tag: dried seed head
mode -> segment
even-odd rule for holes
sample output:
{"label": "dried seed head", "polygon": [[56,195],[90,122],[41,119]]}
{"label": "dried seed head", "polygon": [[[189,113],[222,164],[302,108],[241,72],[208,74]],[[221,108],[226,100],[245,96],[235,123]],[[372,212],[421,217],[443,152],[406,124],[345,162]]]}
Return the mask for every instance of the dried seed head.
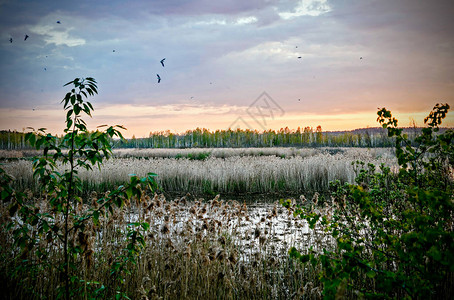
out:
{"label": "dried seed head", "polygon": [[196,207],[194,206],[192,206],[189,211],[190,214],[195,215],[196,213]]}
{"label": "dried seed head", "polygon": [[235,264],[237,263],[237,254],[235,250],[231,251],[228,259],[230,263]]}
{"label": "dried seed head", "polygon": [[261,232],[259,228],[257,226],[256,229],[254,231],[254,238],[258,238],[261,234]]}
{"label": "dried seed head", "polygon": [[277,208],[276,204],[273,208],[271,215],[273,217],[277,217]]}
{"label": "dried seed head", "polygon": [[203,255],[202,258],[202,263],[205,265],[209,265],[212,259],[207,255]]}
{"label": "dried seed head", "polygon": [[209,225],[206,219],[204,219],[204,221],[202,225],[202,230],[208,230],[209,229]]}
{"label": "dried seed head", "polygon": [[166,243],[165,247],[171,250],[175,249],[175,248],[171,240],[169,238]]}
{"label": "dried seed head", "polygon": [[312,200],[315,206],[316,205],[317,205],[319,198],[319,194],[320,193],[316,192],[315,193],[313,196]]}
{"label": "dried seed head", "polygon": [[262,245],[264,244],[266,240],[266,236],[262,235],[264,236],[260,236],[259,238],[259,242],[261,246]]}
{"label": "dried seed head", "polygon": [[161,230],[162,233],[165,234],[169,233],[170,229],[169,231],[169,226],[168,222],[164,222],[162,225]]}

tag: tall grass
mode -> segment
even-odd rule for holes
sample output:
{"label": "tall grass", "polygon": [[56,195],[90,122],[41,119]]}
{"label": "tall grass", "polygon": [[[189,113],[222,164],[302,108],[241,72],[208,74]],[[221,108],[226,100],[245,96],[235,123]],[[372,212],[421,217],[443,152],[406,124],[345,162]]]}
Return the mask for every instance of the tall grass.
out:
{"label": "tall grass", "polygon": [[[155,195],[153,199],[148,196],[113,211],[109,218],[101,217],[98,225],[91,223],[87,225],[89,229],[87,234],[73,233],[70,242],[81,245],[82,253],[77,270],[71,270],[84,280],[73,285],[80,290],[81,299],[84,293],[93,293],[98,290],[97,298],[109,298],[109,292],[117,287],[110,275],[110,267],[125,248],[124,228],[131,222],[146,221],[151,225],[146,234],[146,244],[135,265],[129,265],[126,280],[120,287],[132,299],[232,299],[266,299],[319,298],[321,291],[315,267],[305,266],[288,258],[287,250],[292,246],[300,248],[312,246],[316,248],[327,247],[333,242],[320,233],[309,231],[304,220],[293,217],[292,211],[281,208],[278,204],[253,208],[233,200],[223,201],[217,196],[209,202],[189,196],[169,201],[161,195]],[[14,279],[6,278],[2,281],[4,297],[11,299],[25,299],[38,298],[55,299],[59,275],[52,268],[32,269],[18,269],[26,260],[32,267],[35,256],[13,244],[12,232],[1,231],[0,266],[1,274],[14,274]],[[59,261],[57,248],[61,246],[58,240],[47,240],[43,236],[39,242],[47,258],[47,263],[51,264]],[[7,224],[9,217],[7,205],[0,204],[2,224]],[[39,212],[52,214],[43,200]],[[39,227],[29,227],[31,235],[39,237]],[[92,192],[91,198],[85,200],[96,204],[97,194]],[[12,259],[11,253],[17,253],[22,263]],[[87,210],[87,205],[80,205],[79,211]]]}
{"label": "tall grass", "polygon": [[[102,191],[128,180],[128,175],[132,173],[143,176],[149,172],[158,173],[158,182],[164,191],[171,192],[206,194],[270,193],[297,194],[317,191],[326,193],[330,181],[335,180],[352,183],[356,175],[352,162],[359,160],[376,164],[384,163],[390,166],[396,165],[395,157],[389,150],[361,149],[354,148],[345,150],[332,154],[326,151],[303,155],[304,151],[297,155],[284,158],[275,155],[259,156],[231,156],[233,149],[224,150],[225,158],[216,157],[212,155],[204,160],[196,160],[185,158],[116,158],[106,161],[101,170],[97,169],[91,171],[79,170],[79,175],[84,183],[87,190],[95,190]],[[25,161],[12,161],[4,164],[4,169],[16,178],[19,186],[25,188],[37,186],[32,177],[31,162]],[[188,150],[188,154],[197,154]]]}

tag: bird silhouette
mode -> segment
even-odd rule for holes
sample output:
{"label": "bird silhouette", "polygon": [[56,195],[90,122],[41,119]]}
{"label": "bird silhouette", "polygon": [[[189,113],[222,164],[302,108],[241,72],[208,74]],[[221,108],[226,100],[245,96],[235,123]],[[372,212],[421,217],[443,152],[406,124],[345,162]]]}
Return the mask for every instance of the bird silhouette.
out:
{"label": "bird silhouette", "polygon": [[360,60],[364,59],[362,58],[364,57],[360,57]]}
{"label": "bird silhouette", "polygon": [[13,41],[13,39],[11,38],[9,40],[11,44]]}
{"label": "bird silhouette", "polygon": [[158,83],[160,83],[161,79],[160,75],[158,73],[157,76]]}
{"label": "bird silhouette", "polygon": [[298,55],[298,59],[301,59],[303,57],[299,56]]}
{"label": "bird silhouette", "polygon": [[164,62],[166,58],[162,58],[164,59],[160,60],[160,62],[164,68]]}
{"label": "bird silhouette", "polygon": [[60,23],[62,22],[58,21],[55,23],[62,24]]}
{"label": "bird silhouette", "polygon": [[111,51],[114,52],[115,52],[115,50]]}
{"label": "bird silhouette", "polygon": [[27,40],[29,36],[26,34],[25,33],[24,41],[26,41]]}
{"label": "bird silhouette", "polygon": [[44,68],[45,71],[47,71],[47,68]]}

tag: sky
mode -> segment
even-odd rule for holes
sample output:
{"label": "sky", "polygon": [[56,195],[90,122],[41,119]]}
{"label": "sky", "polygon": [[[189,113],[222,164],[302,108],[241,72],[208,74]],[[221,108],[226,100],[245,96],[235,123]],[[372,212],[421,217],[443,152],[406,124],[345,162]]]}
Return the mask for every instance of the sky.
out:
{"label": "sky", "polygon": [[[437,103],[447,103],[454,109],[454,2],[450,0],[308,0],[298,1],[280,0],[176,1],[172,0],[138,1],[111,0],[107,1],[0,0],[0,130],[23,130],[27,127],[44,128],[53,133],[62,134],[65,117],[61,101],[69,89],[62,86],[75,78],[94,77],[98,84],[99,94],[88,99],[94,106],[93,118],[84,117],[91,130],[102,124],[126,126],[125,136],[147,137],[150,132],[168,130],[177,134],[198,127],[212,130],[242,127],[256,130],[321,126],[323,131],[377,127],[377,109],[384,107],[392,111],[401,126],[424,125],[423,119]],[[454,127],[454,112],[444,120],[443,126]],[[157,73],[162,78],[158,84]],[[165,57],[164,66],[159,62]]]}

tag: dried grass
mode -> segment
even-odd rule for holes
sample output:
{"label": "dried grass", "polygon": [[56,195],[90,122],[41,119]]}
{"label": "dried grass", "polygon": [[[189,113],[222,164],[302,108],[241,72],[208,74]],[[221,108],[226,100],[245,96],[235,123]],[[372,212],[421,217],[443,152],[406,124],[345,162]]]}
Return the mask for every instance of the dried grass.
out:
{"label": "dried grass", "polygon": [[[146,195],[141,201],[130,202],[130,206],[115,210],[110,217],[100,217],[100,225],[88,224],[88,231],[73,234],[72,243],[80,244],[83,251],[78,262],[79,268],[73,272],[88,282],[101,282],[112,289],[109,268],[125,246],[124,231],[128,223],[140,220],[150,222],[150,227],[146,234],[146,246],[140,254],[137,264],[128,266],[131,273],[122,287],[132,299],[212,299],[216,298],[265,299],[319,298],[321,290],[315,271],[311,266],[304,266],[296,261],[289,260],[287,252],[291,245],[301,249],[329,247],[330,239],[315,232],[310,232],[304,220],[296,218],[278,205],[249,207],[234,200],[224,201],[218,196],[209,202],[189,196],[169,201],[161,195],[155,195],[152,199]],[[6,297],[14,295],[17,300],[30,298],[29,290],[33,290],[36,297],[46,296],[50,299],[55,298],[55,289],[59,282],[58,275],[49,268],[40,269],[38,277],[25,269],[16,285],[11,282],[5,283],[8,288]],[[33,261],[31,253],[22,253],[13,243],[12,237],[2,232],[1,269],[9,271],[18,266],[12,256]],[[48,256],[47,263],[59,262],[58,242],[43,239],[39,242]],[[0,208],[4,217],[7,213],[7,208],[4,204]],[[91,198],[85,201],[96,201],[97,194],[93,192]],[[46,204],[42,201],[40,211],[46,211]],[[88,209],[85,204],[77,208],[81,211]],[[30,228],[32,236],[39,228]]]}
{"label": "dried grass", "polygon": [[[266,193],[297,194],[317,191],[326,193],[330,181],[339,180],[352,183],[356,175],[351,162],[360,160],[378,165],[382,163],[391,166],[397,166],[396,159],[388,149],[365,149],[351,148],[333,152],[331,155],[327,150],[313,154],[319,150],[305,150],[299,154],[283,158],[274,155],[260,156],[229,156],[237,151],[249,151],[245,149],[224,149],[225,153],[231,153],[223,158],[211,156],[205,160],[192,160],[185,158],[154,158],[150,159],[138,158],[114,158],[105,162],[101,170],[95,169],[93,171],[79,170],[79,176],[85,184],[85,190],[106,190],[129,179],[129,174],[133,173],[144,177],[149,171],[158,174],[159,185],[167,192],[194,193],[200,194],[221,193],[225,194],[248,193]],[[4,164],[4,169],[18,179],[17,184],[24,188],[35,186],[30,167],[31,162],[23,161],[13,161]],[[282,151],[294,151],[282,147]]]}

